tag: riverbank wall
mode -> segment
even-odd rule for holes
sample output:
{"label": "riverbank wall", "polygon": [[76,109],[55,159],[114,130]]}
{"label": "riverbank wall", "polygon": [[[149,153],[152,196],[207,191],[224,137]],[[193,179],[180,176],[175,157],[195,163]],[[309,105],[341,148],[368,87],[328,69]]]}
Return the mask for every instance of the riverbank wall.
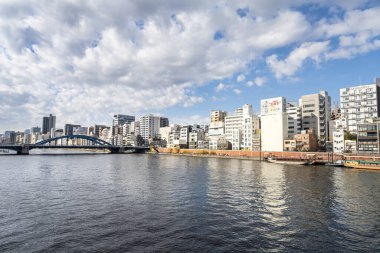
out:
{"label": "riverbank wall", "polygon": [[279,158],[296,160],[294,159],[309,159],[313,158],[319,161],[330,162],[340,160],[344,158],[347,160],[355,160],[376,161],[380,161],[380,155],[368,155],[348,154],[342,155],[334,154],[326,152],[291,152],[287,151],[279,152],[273,152],[237,150],[219,150],[197,149],[189,149],[167,148],[157,148],[158,153],[169,154],[183,155],[192,156],[215,157],[228,158],[237,158],[257,160],[263,160],[270,156]]}

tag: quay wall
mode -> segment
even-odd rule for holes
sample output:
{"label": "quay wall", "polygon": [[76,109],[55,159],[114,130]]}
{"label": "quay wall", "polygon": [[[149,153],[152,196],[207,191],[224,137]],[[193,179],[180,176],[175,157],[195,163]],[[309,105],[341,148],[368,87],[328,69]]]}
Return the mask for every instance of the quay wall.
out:
{"label": "quay wall", "polygon": [[219,150],[197,149],[189,149],[167,148],[159,148],[156,150],[160,153],[169,154],[185,155],[196,156],[207,156],[229,158],[227,157],[236,158],[244,158],[249,159],[258,160],[266,158],[270,156],[275,157],[289,159],[307,159],[315,156],[316,159],[320,161],[331,162],[333,158],[334,161],[343,159],[345,157],[346,160],[357,160],[376,161],[380,161],[380,155],[378,154],[374,155],[350,154],[341,155],[324,152],[293,152],[289,151],[277,152],[273,152],[237,150]]}

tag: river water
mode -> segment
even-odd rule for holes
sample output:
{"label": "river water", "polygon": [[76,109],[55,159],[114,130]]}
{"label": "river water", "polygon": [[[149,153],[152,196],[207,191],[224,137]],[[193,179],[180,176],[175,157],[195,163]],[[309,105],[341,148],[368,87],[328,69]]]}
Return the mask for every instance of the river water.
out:
{"label": "river water", "polygon": [[58,155],[0,156],[0,252],[380,252],[380,171],[363,171],[341,168],[289,166],[245,160],[187,157],[145,154],[135,155]]}

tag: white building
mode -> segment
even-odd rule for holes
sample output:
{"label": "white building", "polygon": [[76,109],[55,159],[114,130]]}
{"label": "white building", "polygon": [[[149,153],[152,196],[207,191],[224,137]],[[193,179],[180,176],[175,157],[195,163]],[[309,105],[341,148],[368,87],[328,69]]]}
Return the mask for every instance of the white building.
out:
{"label": "white building", "polygon": [[160,119],[160,117],[155,116],[151,114],[150,115],[142,116],[139,121],[140,123],[140,134],[146,143],[150,140],[149,139],[158,137],[159,133]]}
{"label": "white building", "polygon": [[255,132],[259,127],[259,121],[258,117],[253,113],[252,105],[246,104],[241,108],[236,109],[235,114],[230,116],[226,116],[225,121],[225,136],[227,140],[231,143],[233,150],[247,149],[252,150],[253,142],[253,136]]}
{"label": "white building", "polygon": [[371,84],[351,87],[345,88],[340,89],[340,101],[342,118],[347,119],[347,130],[351,133],[357,133],[357,124],[368,123],[370,119],[375,118],[380,116],[379,112],[380,102],[379,97],[380,87],[380,78],[377,79],[377,84]]}
{"label": "white building", "polygon": [[288,138],[292,139],[296,134],[300,134],[302,129],[302,112],[301,108],[298,104],[297,102],[287,102],[286,107],[286,111],[288,119]]}
{"label": "white building", "polygon": [[287,122],[286,105],[286,99],[283,97],[274,98],[261,100],[261,131],[262,151],[283,151],[284,140],[286,139],[288,132]]}

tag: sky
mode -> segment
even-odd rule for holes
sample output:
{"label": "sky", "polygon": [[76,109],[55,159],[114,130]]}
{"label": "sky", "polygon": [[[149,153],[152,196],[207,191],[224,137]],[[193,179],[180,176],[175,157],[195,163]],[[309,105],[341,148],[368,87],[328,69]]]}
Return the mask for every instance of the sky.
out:
{"label": "sky", "polygon": [[169,117],[171,123],[208,123],[210,110],[222,109],[231,112],[246,103],[251,104],[258,112],[260,99],[283,96],[292,101],[297,101],[301,95],[327,90],[335,102],[339,102],[339,89],[345,87],[373,83],[376,77],[380,77],[380,1],[350,0],[270,0],[231,1],[223,0],[208,1],[200,0],[185,1],[125,0],[102,1],[0,0],[0,132],[7,130],[19,130],[42,125],[42,117],[51,113],[57,116],[57,126],[62,128],[65,123],[80,124],[87,126],[95,124],[111,124],[113,114],[127,114],[139,116],[151,113]]}

